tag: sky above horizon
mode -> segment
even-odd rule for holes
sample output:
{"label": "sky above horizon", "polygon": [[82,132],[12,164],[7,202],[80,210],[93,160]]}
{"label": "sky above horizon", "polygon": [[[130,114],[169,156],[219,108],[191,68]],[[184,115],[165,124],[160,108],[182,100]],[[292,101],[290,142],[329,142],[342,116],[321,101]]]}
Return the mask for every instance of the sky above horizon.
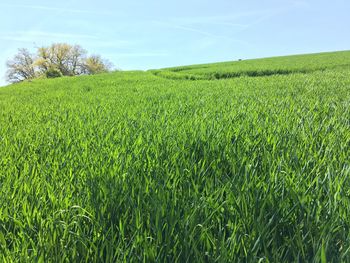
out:
{"label": "sky above horizon", "polygon": [[91,54],[98,54],[110,60],[117,68],[125,70],[140,69],[144,70],[157,68],[243,59],[295,54],[343,50],[350,50],[350,36],[348,27],[350,23],[350,1],[342,0],[325,1],[321,0],[291,0],[279,1],[275,0],[261,1],[256,0],[240,1],[218,0],[214,1],[204,0],[179,0],[175,1],[153,0],[148,1],[140,0],[117,1],[107,0],[94,1],[90,0],[45,1],[41,0],[2,0],[0,4],[0,86],[5,85],[6,60],[14,56],[19,48],[27,48],[34,52],[36,47],[45,46],[57,42],[65,42],[71,44],[79,44]]}

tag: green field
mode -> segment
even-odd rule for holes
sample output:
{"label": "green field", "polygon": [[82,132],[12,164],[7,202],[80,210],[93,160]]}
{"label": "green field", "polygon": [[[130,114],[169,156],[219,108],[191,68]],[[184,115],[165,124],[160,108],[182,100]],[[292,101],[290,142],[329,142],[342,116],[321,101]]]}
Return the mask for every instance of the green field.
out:
{"label": "green field", "polygon": [[99,75],[24,82],[0,89],[0,262],[247,262],[350,262],[350,51],[200,65],[147,71],[121,72]]}

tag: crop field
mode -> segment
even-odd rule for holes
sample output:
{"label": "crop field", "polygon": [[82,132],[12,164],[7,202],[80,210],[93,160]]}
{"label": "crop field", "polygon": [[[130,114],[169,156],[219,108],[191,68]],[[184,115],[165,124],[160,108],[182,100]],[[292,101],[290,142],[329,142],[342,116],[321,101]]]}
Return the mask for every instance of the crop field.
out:
{"label": "crop field", "polygon": [[210,80],[247,76],[253,77],[275,75],[285,75],[295,73],[310,73],[321,70],[332,69],[349,68],[350,64],[350,52],[346,51],[341,52],[325,53],[305,55],[299,55],[283,57],[277,57],[255,60],[237,61],[236,63],[228,62],[221,63],[180,67],[170,68],[162,70],[153,70],[154,74],[171,79]]}
{"label": "crop field", "polygon": [[118,72],[107,74],[26,82],[0,88],[0,262],[350,262],[350,52],[328,53],[230,62],[146,71]]}

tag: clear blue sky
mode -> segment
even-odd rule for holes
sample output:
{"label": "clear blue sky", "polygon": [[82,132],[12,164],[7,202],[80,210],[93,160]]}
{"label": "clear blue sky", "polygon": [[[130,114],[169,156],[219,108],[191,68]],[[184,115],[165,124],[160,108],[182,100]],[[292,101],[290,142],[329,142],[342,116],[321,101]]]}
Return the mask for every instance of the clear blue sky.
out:
{"label": "clear blue sky", "polygon": [[238,1],[230,0],[178,0],[174,1],[158,0],[115,0],[72,0],[58,1],[36,0],[0,0],[0,85],[4,85],[5,61],[16,53],[17,48],[25,47],[30,49],[55,42],[64,42],[81,45],[91,53],[97,53],[113,62],[120,69],[146,69],[191,64],[281,55],[350,49],[350,36],[349,32],[350,18],[350,0],[278,0],[261,1],[257,0]]}

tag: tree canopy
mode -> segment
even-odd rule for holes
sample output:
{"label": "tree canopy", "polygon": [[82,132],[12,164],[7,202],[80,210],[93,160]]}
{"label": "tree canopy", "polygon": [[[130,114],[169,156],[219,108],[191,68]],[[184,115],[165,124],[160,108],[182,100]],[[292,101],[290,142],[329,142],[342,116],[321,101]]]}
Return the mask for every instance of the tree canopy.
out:
{"label": "tree canopy", "polygon": [[98,55],[87,55],[87,51],[79,45],[70,45],[66,43],[55,43],[50,46],[37,48],[35,55],[31,53],[26,49],[19,49],[17,54],[12,59],[7,61],[7,80],[13,83],[38,78],[51,78],[63,76],[71,76],[96,74],[110,71],[112,67],[112,64]]}

